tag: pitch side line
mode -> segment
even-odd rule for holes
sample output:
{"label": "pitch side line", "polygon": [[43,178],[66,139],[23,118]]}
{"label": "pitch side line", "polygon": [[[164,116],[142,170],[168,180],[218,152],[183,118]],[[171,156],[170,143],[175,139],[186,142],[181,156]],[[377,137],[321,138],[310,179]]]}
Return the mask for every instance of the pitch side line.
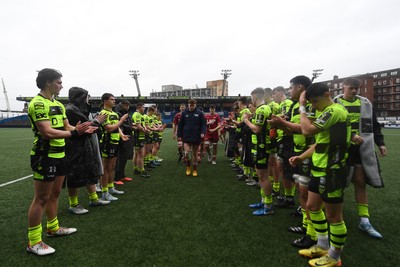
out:
{"label": "pitch side line", "polygon": [[20,181],[33,177],[33,175],[29,175],[24,177],[23,177],[12,181],[1,184],[0,183],[0,187],[2,187],[10,184],[15,183],[19,181]]}

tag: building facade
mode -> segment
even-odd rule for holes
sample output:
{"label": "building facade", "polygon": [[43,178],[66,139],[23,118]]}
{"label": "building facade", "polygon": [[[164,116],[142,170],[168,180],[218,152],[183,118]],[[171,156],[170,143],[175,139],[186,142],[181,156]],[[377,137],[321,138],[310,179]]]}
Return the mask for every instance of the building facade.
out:
{"label": "building facade", "polygon": [[[400,68],[396,69],[393,69],[359,75],[355,75],[350,77],[358,78],[361,82],[361,86],[357,93],[360,95],[366,97],[370,100],[378,117],[400,117]],[[329,86],[332,96],[333,97],[343,93],[343,81],[347,78],[339,78],[338,76],[334,76],[333,80],[323,81]]]}
{"label": "building facade", "polygon": [[[163,85],[161,92],[154,92],[150,93],[150,97],[153,98],[181,97],[198,98],[208,98],[222,96],[228,96],[228,81],[222,80],[217,80],[215,81],[207,81],[206,88],[183,89],[183,87],[176,85]],[[224,87],[224,94],[222,94]]]}

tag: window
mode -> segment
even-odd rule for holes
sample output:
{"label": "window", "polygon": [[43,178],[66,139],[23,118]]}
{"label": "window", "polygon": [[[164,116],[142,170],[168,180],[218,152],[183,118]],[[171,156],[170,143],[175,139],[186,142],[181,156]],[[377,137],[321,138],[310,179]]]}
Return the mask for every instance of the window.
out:
{"label": "window", "polygon": [[364,82],[365,85],[367,85],[367,79],[365,79]]}
{"label": "window", "polygon": [[337,89],[338,87],[336,83],[334,85],[334,89]]}
{"label": "window", "polygon": [[391,71],[391,75],[397,75],[398,72],[397,71],[393,71],[392,73]]}
{"label": "window", "polygon": [[378,93],[382,93],[382,89],[380,87],[378,90]]}
{"label": "window", "polygon": [[374,77],[372,78],[377,78],[379,76],[376,74],[372,76]]}
{"label": "window", "polygon": [[383,98],[381,96],[378,96],[377,100],[379,101]]}
{"label": "window", "polygon": [[387,88],[383,88],[382,91],[384,93],[388,92],[387,91]]}
{"label": "window", "polygon": [[400,107],[400,103],[395,103],[395,107]]}
{"label": "window", "polygon": [[338,95],[338,91],[334,90],[336,91],[333,91],[333,95],[336,96]]}
{"label": "window", "polygon": [[373,86],[376,86],[377,84],[377,82],[375,80],[373,83]]}
{"label": "window", "polygon": [[365,87],[364,92],[365,93],[367,93],[368,90],[367,87]]}
{"label": "window", "polygon": [[380,104],[378,104],[378,108],[381,108],[383,106]]}
{"label": "window", "polygon": [[396,83],[400,83],[400,78],[396,78]]}
{"label": "window", "polygon": [[396,92],[400,92],[400,86],[396,86],[396,90],[395,88]]}
{"label": "window", "polygon": [[343,87],[343,83],[340,83],[339,86],[341,89]]}
{"label": "window", "polygon": [[341,90],[343,89],[339,90],[339,94],[343,94],[343,90]]}
{"label": "window", "polygon": [[380,79],[378,82],[379,87],[381,84],[382,86],[382,81]]}
{"label": "window", "polygon": [[387,85],[387,80],[383,80],[383,85]]}
{"label": "window", "polygon": [[400,100],[400,95],[398,93],[395,97],[396,100]]}
{"label": "window", "polygon": [[385,101],[386,100],[386,96],[383,96],[382,99],[383,100]]}
{"label": "window", "polygon": [[383,104],[382,107],[385,108],[386,108],[386,104]]}
{"label": "window", "polygon": [[383,73],[382,72],[381,77],[386,77],[387,75],[387,73]]}
{"label": "window", "polygon": [[360,94],[360,88],[358,88],[357,93],[358,94]]}

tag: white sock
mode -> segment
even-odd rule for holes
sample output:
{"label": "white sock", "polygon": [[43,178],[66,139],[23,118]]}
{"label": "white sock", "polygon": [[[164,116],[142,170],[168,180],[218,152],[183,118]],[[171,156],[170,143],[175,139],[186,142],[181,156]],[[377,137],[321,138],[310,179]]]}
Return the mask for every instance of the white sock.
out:
{"label": "white sock", "polygon": [[330,246],[329,245],[329,238],[327,234],[323,234],[325,235],[317,235],[318,240],[317,243],[318,246],[325,250],[328,250]]}
{"label": "white sock", "polygon": [[367,217],[360,217],[360,223],[362,224],[366,224],[370,223],[369,220],[369,218]]}

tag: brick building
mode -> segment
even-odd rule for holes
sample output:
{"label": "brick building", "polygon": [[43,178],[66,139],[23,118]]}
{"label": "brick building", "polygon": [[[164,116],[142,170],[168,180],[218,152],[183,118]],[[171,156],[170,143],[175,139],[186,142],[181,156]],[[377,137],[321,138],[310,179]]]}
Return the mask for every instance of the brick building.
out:
{"label": "brick building", "polygon": [[[350,77],[358,78],[361,82],[361,87],[358,92],[359,95],[366,97],[373,103],[374,109],[378,117],[400,117],[400,68],[394,69],[352,76]],[[343,93],[343,81],[349,77],[341,78],[334,76],[332,80],[324,81],[329,87],[331,91],[332,97],[334,97],[339,94]]]}

